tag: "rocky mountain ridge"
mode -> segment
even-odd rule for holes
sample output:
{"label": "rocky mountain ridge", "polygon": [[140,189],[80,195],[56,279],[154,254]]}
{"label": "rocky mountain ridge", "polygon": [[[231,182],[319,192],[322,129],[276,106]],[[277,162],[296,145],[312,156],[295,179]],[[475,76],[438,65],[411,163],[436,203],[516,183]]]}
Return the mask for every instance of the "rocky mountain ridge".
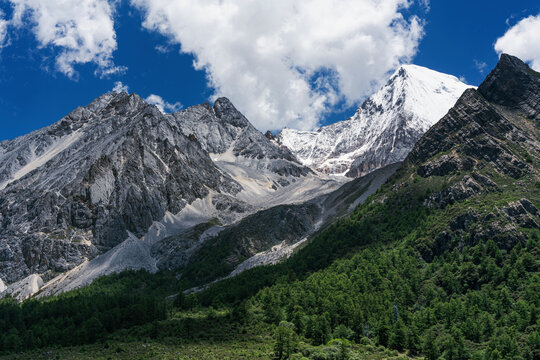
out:
{"label": "rocky mountain ridge", "polygon": [[[441,294],[446,297],[448,286],[460,296],[466,297],[471,294],[460,289],[479,290],[487,283],[500,284],[501,277],[509,274],[500,262],[501,256],[514,260],[516,252],[533,250],[536,257],[540,230],[540,94],[540,75],[517,58],[503,53],[498,64],[478,89],[467,89],[446,115],[423,135],[401,165],[376,193],[354,211],[314,236],[289,259],[275,267],[251,270],[232,279],[221,281],[203,289],[199,297],[209,304],[215,297],[237,301],[243,299],[242,294],[262,294],[273,283],[275,287],[312,286],[317,297],[321,288],[319,281],[330,272],[337,272],[338,277],[349,270],[337,264],[348,263],[350,258],[356,256],[366,259],[367,266],[377,261],[373,253],[398,250],[415,261],[414,271],[395,278],[397,289],[401,280],[423,271],[443,288]],[[467,269],[457,275],[450,270],[461,255],[465,260],[464,269],[474,261],[475,271]],[[432,288],[413,296],[421,310]],[[499,272],[489,270],[490,256],[477,249],[488,249],[498,263]],[[292,291],[282,298],[283,309],[294,309],[293,303],[304,298],[288,299]],[[538,268],[531,259],[527,267],[536,280]],[[442,281],[440,276],[443,271],[456,281]],[[343,288],[351,296],[359,290],[353,286]],[[279,281],[280,276],[301,280],[289,283]],[[366,267],[355,270],[360,277],[365,277]],[[381,308],[379,318],[387,319],[388,312]],[[323,288],[331,288],[336,282],[331,281]],[[417,289],[423,288],[426,282],[419,282]],[[389,300],[385,291],[381,299]],[[512,280],[517,285],[516,272]],[[446,271],[438,266],[445,263]],[[387,309],[392,307],[392,299]]]}
{"label": "rocky mountain ridge", "polygon": [[[78,108],[53,125],[13,140],[0,142],[0,280],[12,285],[29,276],[39,275],[45,282],[116,248],[122,248],[127,254],[142,246],[140,239],[165,237],[163,227],[172,233],[216,217],[220,224],[228,224],[272,204],[265,204],[264,196],[281,195],[275,202],[300,201],[315,195],[317,191],[332,191],[340,182],[322,178],[297,162],[290,152],[272,142],[255,130],[227,99],[218,99],[212,108],[204,105],[188,109],[178,114],[165,115],[135,94],[121,92],[102,95],[87,106]],[[202,130],[189,128],[201,120],[196,110],[206,109],[207,123],[218,131],[222,138],[206,138]],[[126,260],[127,264],[110,267],[117,270],[139,266],[136,262]],[[146,258],[150,263],[140,262],[142,268],[153,269],[152,259]],[[220,153],[227,154],[221,162],[212,158]],[[246,170],[257,174],[258,178],[245,176]],[[122,251],[116,253],[117,259],[124,259]],[[297,196],[286,195],[290,191]]]}
{"label": "rocky mountain ridge", "polygon": [[[99,276],[128,269],[145,269],[151,272],[166,269],[185,272],[185,276],[211,281],[258,265],[272,263],[286,256],[330,218],[337,204],[327,199],[346,197],[345,192],[356,194],[352,204],[375,191],[396,169],[381,171],[355,182],[336,189],[348,181],[346,177],[327,176],[300,163],[303,155],[284,143],[283,131],[277,138],[260,133],[226,98],[217,99],[213,105],[201,104],[173,114],[163,114],[135,94],[112,93],[103,95],[87,106],[77,109],[57,123],[20,138],[0,143],[0,223],[0,247],[0,279],[10,284],[4,292],[23,298],[40,290],[43,297],[87,285]],[[370,141],[362,144],[362,159],[373,165],[361,165],[356,175],[368,173],[405,156],[429,125],[426,119],[442,111],[441,103],[452,106],[453,97],[466,86],[453,77],[414,66],[404,66],[393,75],[388,85],[363,104],[353,119],[323,129],[318,133],[338,139],[338,146],[331,145],[338,159],[356,163],[347,151],[352,149],[355,157],[359,138],[368,134]],[[455,157],[455,152],[450,152],[433,162],[419,163],[418,174],[444,176],[445,172],[457,169],[470,170],[475,161],[472,157]],[[488,187],[491,181],[486,174],[475,173],[455,185],[457,190],[447,194],[433,195],[432,203],[450,202],[479,187]],[[467,90],[443,120],[456,112],[466,104],[464,112],[476,117],[473,98],[482,92],[498,94],[497,81],[478,90]],[[518,177],[527,168],[507,154],[493,163]],[[524,102],[520,96],[510,106],[531,116],[537,116],[534,102]],[[450,137],[422,145],[423,153],[431,146],[442,146]],[[199,264],[211,264],[210,275],[200,276]],[[536,91],[533,83],[524,92],[531,95]],[[408,165],[417,154],[413,151],[407,161]],[[515,132],[524,140],[529,135]],[[501,71],[499,77],[512,77]],[[346,174],[353,176],[353,172],[349,166]],[[217,260],[212,253],[224,255]],[[450,129],[439,129],[442,134]]]}
{"label": "rocky mountain ridge", "polygon": [[[445,228],[439,231],[428,247],[420,247],[420,253],[429,260],[454,246],[460,247],[492,238],[502,249],[510,249],[518,243],[525,241],[527,229],[540,229],[540,215],[538,198],[526,188],[540,183],[539,165],[540,161],[540,76],[519,59],[503,53],[498,64],[478,89],[469,89],[461,97],[453,108],[419,140],[404,162],[404,168],[414,172],[422,178],[446,179],[446,187],[429,195],[425,203],[430,208],[443,209],[463,203],[468,205],[461,208]],[[497,198],[496,207],[481,207],[482,203],[487,202]]]}

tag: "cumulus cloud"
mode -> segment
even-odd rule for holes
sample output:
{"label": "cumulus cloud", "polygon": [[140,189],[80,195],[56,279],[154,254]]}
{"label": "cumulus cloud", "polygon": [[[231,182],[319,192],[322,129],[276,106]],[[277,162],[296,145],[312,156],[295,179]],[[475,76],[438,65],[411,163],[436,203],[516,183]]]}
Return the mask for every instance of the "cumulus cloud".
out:
{"label": "cumulus cloud", "polygon": [[400,12],[411,5],[410,0],[296,0],[241,1],[189,0],[178,1],[162,0],[131,0],[132,4],[143,12],[144,19],[143,26],[167,36],[170,42],[180,44],[182,52],[195,55],[194,68],[206,71],[209,86],[214,89],[214,97],[227,96],[260,130],[281,128],[287,126],[302,129],[311,129],[317,126],[323,115],[342,100],[351,105],[369,95],[385,76],[402,62],[407,62],[415,55],[418,43],[423,33],[422,22],[416,17],[405,18]]}
{"label": "cumulus cloud", "polygon": [[93,63],[97,65],[96,75],[103,76],[125,71],[125,67],[116,66],[113,61],[113,52],[117,49],[116,34],[114,28],[114,6],[117,0],[64,0],[60,1],[48,0],[9,0],[14,8],[12,23],[15,27],[20,27],[30,24],[38,42],[43,47],[51,46],[59,49],[60,51],[56,58],[56,66],[58,70],[71,78],[77,77],[77,73],[74,67],[77,64]]}
{"label": "cumulus cloud", "polygon": [[161,96],[153,94],[152,94],[146,98],[145,101],[150,104],[154,105],[163,113],[172,113],[181,110],[183,106],[180,102],[170,103],[164,100]]}
{"label": "cumulus cloud", "polygon": [[117,93],[124,92],[129,92],[129,88],[128,85],[123,84],[121,81],[116,81],[112,90],[112,91]]}
{"label": "cumulus cloud", "polygon": [[506,33],[496,41],[494,47],[497,53],[508,53],[518,57],[525,61],[530,63],[532,68],[540,72],[540,14],[536,16],[530,16],[523,19],[506,31]]}

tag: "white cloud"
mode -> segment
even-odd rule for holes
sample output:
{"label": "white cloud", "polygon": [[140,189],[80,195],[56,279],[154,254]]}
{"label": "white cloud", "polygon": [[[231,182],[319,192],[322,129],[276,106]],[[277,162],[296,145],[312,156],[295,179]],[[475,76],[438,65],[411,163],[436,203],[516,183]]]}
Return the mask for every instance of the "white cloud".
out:
{"label": "white cloud", "polygon": [[7,33],[8,21],[4,19],[4,14],[0,9],[0,49],[6,45],[7,39]]}
{"label": "white cloud", "polygon": [[117,93],[124,92],[129,92],[129,88],[128,85],[123,84],[121,81],[116,81],[112,90],[112,91]]}
{"label": "white cloud", "polygon": [[532,68],[540,72],[540,14],[536,16],[530,16],[521,20],[507,31],[504,35],[497,40],[494,46],[495,49],[499,54],[504,52],[518,57],[525,61],[530,63]]}
{"label": "white cloud", "polygon": [[146,98],[145,101],[150,104],[154,105],[163,113],[169,113],[176,112],[182,109],[183,105],[179,102],[171,103],[166,102],[161,96],[153,94],[152,94]]}
{"label": "white cloud", "polygon": [[431,7],[430,6],[430,0],[419,0],[420,4],[420,5],[424,7],[424,11],[429,12]]}
{"label": "white cloud", "polygon": [[74,67],[77,64],[93,63],[97,65],[96,75],[103,76],[125,71],[125,67],[115,66],[112,58],[113,52],[117,49],[116,34],[114,28],[114,6],[117,0],[10,0],[14,8],[12,23],[18,27],[31,24],[37,40],[42,47],[50,46],[59,48],[60,52],[56,58],[56,66],[58,70],[71,78],[77,77],[77,73]]}
{"label": "white cloud", "polygon": [[474,61],[475,66],[477,69],[481,74],[485,74],[484,73],[487,67],[488,66],[486,62],[480,61],[476,59],[472,60]]}
{"label": "white cloud", "polygon": [[163,54],[167,53],[171,51],[170,47],[163,45],[159,44],[161,45],[156,45],[155,48],[157,51]]}
{"label": "white cloud", "polygon": [[278,129],[286,126],[308,130],[317,126],[323,114],[342,99],[351,105],[372,92],[391,70],[395,69],[400,63],[409,61],[416,53],[418,42],[423,33],[421,21],[416,16],[406,20],[399,11],[411,5],[410,0],[305,0],[227,1],[205,0],[131,0],[132,4],[142,10],[144,15],[144,27],[166,35],[170,41],[181,45],[181,51],[195,55],[194,67],[206,71],[209,85],[215,90],[214,96],[227,96],[260,129]]}

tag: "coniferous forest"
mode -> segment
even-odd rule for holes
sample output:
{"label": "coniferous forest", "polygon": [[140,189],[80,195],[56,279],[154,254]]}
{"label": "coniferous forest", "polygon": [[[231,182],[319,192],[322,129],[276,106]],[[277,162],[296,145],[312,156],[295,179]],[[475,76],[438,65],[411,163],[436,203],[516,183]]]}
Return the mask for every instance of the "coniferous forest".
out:
{"label": "coniferous forest", "polygon": [[[5,298],[1,304],[1,341],[3,354],[54,346],[79,346],[96,343],[114,347],[119,333],[135,342],[168,341],[183,343],[211,341],[211,349],[241,347],[243,341],[257,341],[264,350],[261,357],[331,359],[385,356],[422,357],[429,359],[536,359],[540,357],[540,230],[527,224],[492,237],[478,238],[483,228],[499,220],[508,223],[508,218],[493,210],[518,202],[526,196],[538,205],[540,190],[535,176],[526,175],[520,179],[524,186],[516,188],[511,178],[504,176],[495,177],[496,171],[488,164],[478,174],[492,175],[501,191],[490,192],[437,208],[426,206],[433,196],[459,182],[468,174],[464,171],[444,176],[420,177],[414,164],[405,164],[383,187],[352,214],[317,234],[310,243],[288,260],[275,266],[255,268],[197,293],[178,293],[199,284],[164,273],[129,272],[103,278],[88,287],[49,299],[24,301],[21,305]],[[446,230],[450,235],[450,246],[437,242],[437,235]],[[262,332],[265,339],[244,339]],[[490,222],[481,219],[486,213]]]}

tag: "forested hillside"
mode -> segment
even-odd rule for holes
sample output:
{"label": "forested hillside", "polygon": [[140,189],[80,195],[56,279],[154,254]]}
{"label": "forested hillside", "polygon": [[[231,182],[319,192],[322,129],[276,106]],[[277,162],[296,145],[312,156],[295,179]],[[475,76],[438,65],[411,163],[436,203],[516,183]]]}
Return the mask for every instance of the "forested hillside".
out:
{"label": "forested hillside", "polygon": [[[478,90],[467,90],[454,108],[419,141],[397,174],[349,218],[338,223],[320,235],[281,268],[282,277],[276,285],[263,289],[252,300],[253,306],[263,308],[266,321],[276,323],[285,320],[294,324],[295,332],[316,344],[326,343],[337,332],[358,343],[367,337],[382,345],[428,358],[463,359],[470,358],[503,359],[516,358],[537,359],[540,355],[539,310],[540,302],[540,214],[537,208],[540,204],[540,104],[540,76],[515,57],[503,55],[498,65]],[[213,298],[232,300],[224,286],[217,291],[210,289]],[[324,267],[337,257],[345,257],[323,270],[304,277],[310,271]],[[271,268],[256,275],[273,274]],[[245,294],[247,288],[238,286],[238,292]],[[225,287],[234,289],[234,280]]]}
{"label": "forested hillside", "polygon": [[[196,342],[211,349],[197,358],[211,359],[225,348],[228,352],[220,358],[325,359],[415,357],[433,359],[540,359],[540,98],[540,75],[516,58],[503,54],[499,63],[479,88],[467,90],[450,111],[421,138],[400,168],[384,185],[351,215],[312,237],[309,243],[288,260],[278,265],[252,269],[198,293],[180,292],[174,299],[164,297],[179,290],[188,290],[192,283],[166,274],[145,277],[143,273],[127,275],[137,289],[142,289],[140,297],[129,297],[130,291],[121,285],[122,276],[106,278],[88,288],[54,299],[27,302],[20,305],[4,301],[0,309],[2,316],[0,339],[4,352],[27,349],[26,339],[33,336],[40,321],[46,321],[51,332],[66,325],[45,320],[59,302],[71,300],[83,304],[91,293],[106,295],[110,289],[119,289],[112,296],[128,300],[128,309],[137,306],[153,318],[143,317],[136,322],[120,314],[110,328],[101,317],[100,301],[92,302],[84,321],[75,322],[76,326],[88,329],[87,319],[96,318],[103,330],[99,338],[83,337],[82,344],[101,340],[104,356],[115,354],[108,342],[119,342],[118,333],[130,339],[134,346],[148,341],[155,354],[144,353],[141,357],[168,358],[157,344],[185,344],[173,355],[182,358]],[[53,337],[32,346],[73,345]],[[75,321],[77,313],[65,312],[65,322]],[[58,354],[75,359],[71,350],[60,350]],[[31,317],[26,314],[31,306],[40,310]],[[112,309],[118,304],[110,299]],[[251,348],[258,343],[259,351]]]}

